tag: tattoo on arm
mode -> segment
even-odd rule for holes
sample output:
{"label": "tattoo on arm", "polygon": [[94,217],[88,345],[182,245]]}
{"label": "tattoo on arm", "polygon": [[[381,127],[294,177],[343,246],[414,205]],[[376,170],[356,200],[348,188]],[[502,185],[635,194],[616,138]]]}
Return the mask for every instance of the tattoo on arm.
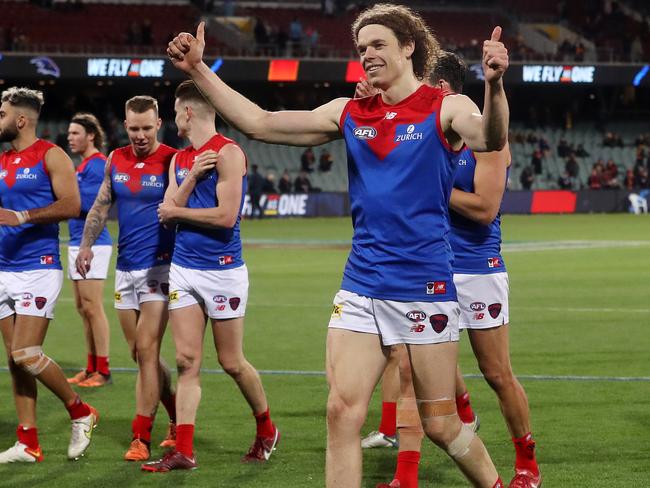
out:
{"label": "tattoo on arm", "polygon": [[113,201],[112,190],[112,184],[110,170],[110,156],[106,164],[104,180],[101,185],[94,203],[87,215],[82,238],[81,247],[91,247],[95,242],[103,230],[105,226],[109,211]]}

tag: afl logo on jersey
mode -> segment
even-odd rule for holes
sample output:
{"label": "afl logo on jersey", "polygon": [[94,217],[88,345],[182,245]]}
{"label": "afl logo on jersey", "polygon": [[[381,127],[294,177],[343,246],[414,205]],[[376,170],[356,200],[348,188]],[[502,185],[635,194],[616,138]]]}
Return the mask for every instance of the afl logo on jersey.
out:
{"label": "afl logo on jersey", "polygon": [[353,133],[354,137],[360,140],[366,140],[373,139],[377,136],[377,132],[375,128],[368,126],[361,126],[363,127],[358,127],[354,129]]}
{"label": "afl logo on jersey", "polygon": [[8,175],[8,171],[7,170],[3,170],[1,171],[0,172],[0,180],[2,180]]}
{"label": "afl logo on jersey", "polygon": [[177,177],[182,179],[186,178],[189,173],[189,171],[187,168],[183,168],[177,172]]}
{"label": "afl logo on jersey", "polygon": [[124,173],[117,173],[114,177],[114,181],[117,183],[125,183],[129,181],[130,180],[130,176],[128,174]]}

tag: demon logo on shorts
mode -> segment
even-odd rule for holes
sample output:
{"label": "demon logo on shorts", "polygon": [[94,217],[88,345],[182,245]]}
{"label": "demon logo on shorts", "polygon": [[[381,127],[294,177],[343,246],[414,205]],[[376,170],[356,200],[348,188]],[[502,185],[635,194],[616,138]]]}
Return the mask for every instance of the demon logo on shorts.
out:
{"label": "demon logo on shorts", "polygon": [[239,307],[241,299],[238,297],[233,297],[229,299],[229,303],[232,310],[236,310]]}
{"label": "demon logo on shorts", "polygon": [[164,295],[168,295],[169,293],[169,284],[167,283],[160,283],[160,288],[162,292]]}
{"label": "demon logo on shorts", "polygon": [[35,297],[34,302],[36,306],[39,310],[43,309],[47,302],[47,298],[43,297]]}
{"label": "demon logo on shorts", "polygon": [[448,323],[448,316],[444,314],[437,314],[430,316],[430,319],[429,319],[434,331],[437,333],[441,333],[446,327]]}
{"label": "demon logo on shorts", "polygon": [[499,315],[501,311],[502,307],[502,303],[493,303],[495,304],[490,304],[488,307],[488,311],[490,315],[493,319],[496,319]]}

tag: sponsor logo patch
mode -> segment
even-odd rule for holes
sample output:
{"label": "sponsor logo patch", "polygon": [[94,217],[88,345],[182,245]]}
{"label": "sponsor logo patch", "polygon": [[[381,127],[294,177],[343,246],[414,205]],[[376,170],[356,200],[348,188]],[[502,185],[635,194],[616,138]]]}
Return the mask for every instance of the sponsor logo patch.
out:
{"label": "sponsor logo patch", "polygon": [[148,288],[149,286],[149,293],[155,293],[157,289],[158,285],[158,281],[156,280],[150,280],[147,283]]}
{"label": "sponsor logo patch", "polygon": [[417,324],[412,326],[411,325],[410,332],[413,333],[420,333],[424,331],[425,327],[425,325],[423,324]]}
{"label": "sponsor logo patch", "polygon": [[354,137],[360,140],[369,140],[374,139],[377,135],[377,131],[375,128],[368,126],[362,126],[354,129],[353,133]]}
{"label": "sponsor logo patch", "polygon": [[470,304],[470,309],[473,311],[480,311],[485,310],[486,306],[486,304],[482,302],[474,302]]}
{"label": "sponsor logo patch", "polygon": [[44,256],[40,256],[40,264],[43,265],[50,265],[54,264],[54,256],[50,255],[46,255]]}
{"label": "sponsor logo patch", "polygon": [[168,295],[169,293],[169,283],[160,283],[160,288],[162,292],[164,295]]}
{"label": "sponsor logo patch", "polygon": [[113,177],[114,182],[119,183],[125,183],[129,181],[130,180],[130,176],[128,174],[124,173],[118,173]]}
{"label": "sponsor logo patch", "polygon": [[4,179],[8,174],[8,172],[7,170],[3,170],[1,171],[0,172],[0,180]]}
{"label": "sponsor logo patch", "polygon": [[397,115],[397,113],[395,112],[386,112],[385,117],[385,119],[390,120],[394,119]]}
{"label": "sponsor logo patch", "polygon": [[493,258],[488,258],[487,262],[489,268],[497,268],[502,267],[502,263],[500,258],[498,257],[491,257]]}
{"label": "sponsor logo patch", "polygon": [[43,297],[35,297],[34,302],[36,306],[39,310],[43,309],[47,302],[47,298]]}
{"label": "sponsor logo patch", "polygon": [[22,299],[25,300],[29,300],[33,299],[33,295],[32,294],[28,292],[24,292],[22,296]]}
{"label": "sponsor logo patch", "polygon": [[219,265],[227,265],[232,264],[234,260],[233,256],[229,255],[225,255],[227,256],[219,256],[218,259]]}
{"label": "sponsor logo patch", "polygon": [[493,303],[495,304],[490,304],[488,307],[488,311],[490,315],[493,319],[498,317],[500,313],[502,308],[502,304],[500,303]]}
{"label": "sponsor logo patch", "polygon": [[121,293],[117,292],[114,293],[114,298],[116,302],[120,302],[121,300]]}
{"label": "sponsor logo patch", "polygon": [[227,297],[223,295],[216,295],[213,297],[213,301],[216,303],[224,303],[227,301]]}
{"label": "sponsor logo patch", "polygon": [[334,304],[333,307],[331,315],[332,320],[333,319],[340,319],[342,315],[343,309],[343,304]]}
{"label": "sponsor logo patch", "polygon": [[29,308],[31,306],[31,302],[29,301],[23,301],[21,305],[22,305],[23,308]]}
{"label": "sponsor logo patch", "polygon": [[426,319],[426,315],[424,312],[417,310],[413,310],[406,313],[406,316],[410,321],[414,322],[418,322],[422,321]]}
{"label": "sponsor logo patch", "polygon": [[448,316],[444,314],[435,314],[430,317],[430,322],[433,328],[436,333],[440,333],[444,331],[447,326],[448,322]]}
{"label": "sponsor logo patch", "polygon": [[436,281],[434,282],[427,282],[426,287],[426,295],[446,294],[446,281]]}
{"label": "sponsor logo patch", "polygon": [[176,290],[169,292],[169,302],[176,301],[178,300],[178,291]]}
{"label": "sponsor logo patch", "polygon": [[482,312],[478,312],[474,314],[473,319],[476,320],[482,320],[484,318],[485,314]]}
{"label": "sponsor logo patch", "polygon": [[238,306],[239,307],[241,300],[239,297],[233,297],[229,299],[229,304],[232,310],[237,310]]}
{"label": "sponsor logo patch", "polygon": [[144,162],[139,162],[134,165],[135,170],[136,169],[140,169],[144,168],[145,164]]}
{"label": "sponsor logo patch", "polygon": [[225,305],[217,305],[216,309],[218,310],[216,311],[224,311],[226,307]]}

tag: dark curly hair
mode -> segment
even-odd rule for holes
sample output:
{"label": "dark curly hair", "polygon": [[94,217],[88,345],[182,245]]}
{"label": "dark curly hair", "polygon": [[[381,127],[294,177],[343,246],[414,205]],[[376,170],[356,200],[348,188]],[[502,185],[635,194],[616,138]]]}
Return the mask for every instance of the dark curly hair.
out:
{"label": "dark curly hair", "polygon": [[414,42],[414,51],[411,58],[415,75],[420,81],[427,77],[435,64],[440,52],[440,45],[421,16],[409,8],[401,5],[383,4],[377,4],[361,13],[352,24],[352,32],[355,45],[358,41],[358,35],[360,30],[367,25],[376,24],[388,27],[395,35],[401,48],[410,42]]}

